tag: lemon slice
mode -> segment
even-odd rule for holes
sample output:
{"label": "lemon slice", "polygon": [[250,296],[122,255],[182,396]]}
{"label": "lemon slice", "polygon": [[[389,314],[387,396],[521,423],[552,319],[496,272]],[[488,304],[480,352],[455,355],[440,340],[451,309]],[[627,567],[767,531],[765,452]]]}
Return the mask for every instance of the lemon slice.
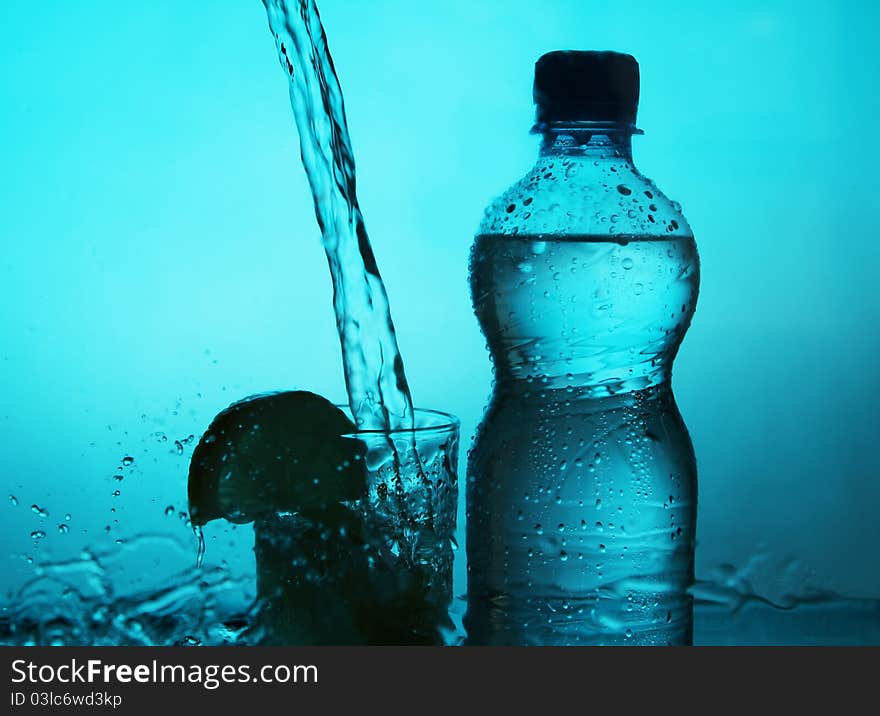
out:
{"label": "lemon slice", "polygon": [[306,513],[324,510],[338,503],[363,498],[366,492],[365,446],[359,439],[343,436],[356,430],[355,425],[342,411],[323,397],[304,391],[287,391],[254,396],[235,403],[217,415],[196,447],[190,464],[188,486],[190,517],[195,527],[220,518],[239,524],[280,513]]}

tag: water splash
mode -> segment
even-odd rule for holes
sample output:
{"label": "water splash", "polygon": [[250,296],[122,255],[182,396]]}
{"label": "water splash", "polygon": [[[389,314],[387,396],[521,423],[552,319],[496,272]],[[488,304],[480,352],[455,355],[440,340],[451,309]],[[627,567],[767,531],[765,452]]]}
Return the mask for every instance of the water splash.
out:
{"label": "water splash", "polygon": [[263,0],[281,64],[288,78],[290,100],[299,134],[301,155],[313,196],[315,209],[331,273],[334,292],[333,302],[342,350],[346,384],[354,419],[359,428],[392,429],[412,427],[412,401],[390,314],[388,299],[369,240],[357,199],[354,156],[348,132],[342,93],[329,51],[325,34],[314,0]]}
{"label": "water splash", "polygon": [[206,544],[204,534],[202,527],[196,527],[194,531],[198,541],[198,546],[196,560],[196,564],[197,568],[201,568],[203,564],[204,558],[206,551]]}
{"label": "water splash", "polygon": [[119,594],[113,586],[119,563],[131,558],[137,549],[151,549],[177,558],[187,548],[168,536],[145,534],[130,539],[123,550],[108,547],[85,550],[77,559],[41,563],[34,568],[34,576],[19,589],[10,603],[0,608],[0,645],[177,645],[258,643],[259,637],[253,627],[255,602],[249,579],[231,577],[225,569],[217,567],[205,570],[190,568],[162,580],[161,585]]}
{"label": "water splash", "polygon": [[[86,550],[76,559],[33,564],[33,575],[0,610],[0,645],[254,645],[264,643],[268,636],[260,622],[265,604],[256,597],[253,575],[233,576],[223,567],[188,568],[161,579],[159,584],[124,591],[115,583],[119,565],[139,557],[137,549],[153,550],[175,559],[189,554],[190,546],[166,535],[144,534],[131,538],[124,549],[98,548]],[[749,591],[742,577],[744,569],[734,570],[738,579],[724,567],[720,571],[733,579],[718,577],[695,584],[695,644],[880,644],[880,599],[856,599],[808,589],[779,601]],[[453,618],[458,625],[466,602],[462,594],[455,602]],[[448,643],[461,643],[463,634],[448,636]]]}
{"label": "water splash", "polygon": [[[39,551],[23,556],[31,576],[0,602],[0,645],[255,645],[272,642],[272,633],[266,631],[267,601],[259,599],[256,574],[246,567],[209,564],[192,565],[193,533],[184,522],[176,535],[147,533],[129,536],[123,544],[100,542],[65,560],[39,555]],[[695,603],[694,636],[695,644],[880,644],[880,599],[854,599],[815,587],[807,567],[795,560],[781,562],[762,551],[740,567],[724,564],[706,573],[690,589]],[[451,616],[459,632],[445,636],[448,644],[462,643],[461,624],[465,601],[462,595],[454,603]],[[777,590],[765,583],[767,574],[780,577]],[[204,540],[200,539],[199,552],[203,554]],[[621,585],[632,592],[632,583]]]}

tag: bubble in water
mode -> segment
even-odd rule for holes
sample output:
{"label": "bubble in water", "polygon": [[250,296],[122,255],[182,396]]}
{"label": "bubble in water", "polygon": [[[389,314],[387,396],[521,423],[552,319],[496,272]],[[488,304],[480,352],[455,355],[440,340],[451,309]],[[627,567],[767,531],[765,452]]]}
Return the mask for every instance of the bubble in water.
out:
{"label": "bubble in water", "polygon": [[122,466],[126,467],[131,466],[134,462],[134,458],[130,456],[124,456],[121,462]]}
{"label": "bubble in water", "polygon": [[49,516],[49,512],[45,509],[36,504],[31,504],[31,511],[35,514],[42,518],[45,518]]}
{"label": "bubble in water", "polygon": [[164,512],[165,516],[173,516],[175,513],[175,508],[173,505],[169,505],[165,508]]}
{"label": "bubble in water", "polygon": [[18,505],[18,500],[16,496],[11,494],[10,493],[9,498],[10,503],[13,507]]}
{"label": "bubble in water", "polygon": [[65,534],[69,532],[69,526],[66,524],[62,523],[58,525],[58,532],[62,534]]}
{"label": "bubble in water", "polygon": [[626,270],[630,270],[634,267],[634,262],[632,258],[626,256],[621,263],[622,267]]}
{"label": "bubble in water", "polygon": [[35,541],[42,540],[47,534],[42,530],[35,530],[30,533],[30,537]]}

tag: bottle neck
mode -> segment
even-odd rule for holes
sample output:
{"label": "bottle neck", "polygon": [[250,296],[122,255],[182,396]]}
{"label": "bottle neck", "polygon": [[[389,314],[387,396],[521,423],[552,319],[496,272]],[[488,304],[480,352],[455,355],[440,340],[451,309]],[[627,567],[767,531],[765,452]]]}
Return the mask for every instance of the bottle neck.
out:
{"label": "bottle neck", "polygon": [[598,160],[604,159],[632,161],[632,135],[643,133],[633,126],[607,122],[585,121],[558,122],[540,123],[534,127],[532,132],[542,135],[541,156],[567,156],[594,157]]}

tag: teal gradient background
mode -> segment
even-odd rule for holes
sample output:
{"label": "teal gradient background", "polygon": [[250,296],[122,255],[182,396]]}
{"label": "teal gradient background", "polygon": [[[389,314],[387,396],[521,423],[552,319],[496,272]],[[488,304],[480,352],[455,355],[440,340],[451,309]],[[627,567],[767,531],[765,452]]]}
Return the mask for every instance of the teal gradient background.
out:
{"label": "teal gradient background", "polygon": [[[488,395],[491,368],[467,293],[467,255],[484,205],[531,166],[538,142],[530,133],[532,63],[545,51],[563,48],[624,50],[641,63],[642,97],[634,149],[637,165],[683,205],[697,236],[702,262],[702,288],[696,316],[676,364],[674,387],[696,447],[700,472],[698,575],[708,577],[719,564],[749,565],[756,590],[771,595],[817,587],[852,596],[880,596],[880,452],[877,448],[880,330],[876,173],[878,164],[878,5],[867,2],[593,2],[585,0],[530,2],[321,0],[320,7],[345,97],[359,171],[359,196],[389,297],[416,404],[459,414],[466,448]],[[174,513],[186,507],[186,466],[193,442],[175,449],[173,441],[200,435],[214,414],[237,398],[265,390],[302,387],[341,401],[345,396],[328,277],[281,72],[259,0],[218,0],[213,3],[7,0],[0,5],[0,367],[0,480],[19,505],[0,500],[0,594],[11,599],[40,560],[76,555],[84,546],[148,532],[169,532],[190,546],[193,537]],[[207,560],[249,567],[249,533],[211,525]],[[120,571],[131,581],[157,580],[191,556],[170,551],[148,576],[134,557]],[[125,455],[135,458],[121,482],[112,479]],[[48,509],[49,518],[34,514],[31,503]],[[68,534],[57,532],[69,512]]]}

